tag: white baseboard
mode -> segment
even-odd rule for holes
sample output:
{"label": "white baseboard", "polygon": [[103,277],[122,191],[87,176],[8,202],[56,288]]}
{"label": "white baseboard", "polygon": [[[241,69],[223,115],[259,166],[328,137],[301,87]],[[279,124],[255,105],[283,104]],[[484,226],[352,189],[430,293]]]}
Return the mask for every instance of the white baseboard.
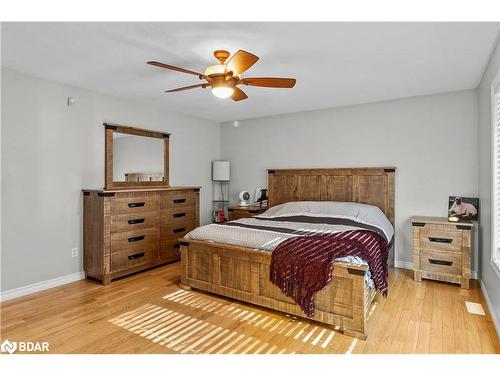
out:
{"label": "white baseboard", "polygon": [[494,313],[494,309],[488,294],[484,284],[482,280],[480,280],[480,287],[487,305],[496,330],[497,336],[500,340],[500,323],[498,319]]}
{"label": "white baseboard", "polygon": [[48,289],[65,284],[81,280],[85,278],[85,272],[80,272],[72,274],[53,279],[40,282],[17,288],[0,293],[0,301],[5,301],[27,295]]}
{"label": "white baseboard", "polygon": [[[398,268],[413,270],[413,264],[412,262],[396,261],[395,262],[395,267]],[[477,271],[471,271],[471,278],[474,279],[478,279],[478,275]]]}

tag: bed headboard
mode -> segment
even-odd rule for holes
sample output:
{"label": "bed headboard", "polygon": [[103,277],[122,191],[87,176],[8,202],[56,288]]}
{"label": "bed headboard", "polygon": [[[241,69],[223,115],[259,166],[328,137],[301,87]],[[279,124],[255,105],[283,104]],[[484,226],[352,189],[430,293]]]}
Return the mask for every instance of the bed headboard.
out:
{"label": "bed headboard", "polygon": [[384,168],[346,168],[324,169],[268,169],[269,207],[288,202],[297,201],[339,201],[371,204],[379,207],[394,226],[395,186],[395,167],[388,167]]}

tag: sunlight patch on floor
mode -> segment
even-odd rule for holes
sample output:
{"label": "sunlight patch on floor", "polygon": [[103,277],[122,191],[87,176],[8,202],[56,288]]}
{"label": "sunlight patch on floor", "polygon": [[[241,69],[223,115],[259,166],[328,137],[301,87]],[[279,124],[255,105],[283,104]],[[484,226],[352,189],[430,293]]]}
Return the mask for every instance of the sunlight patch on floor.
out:
{"label": "sunlight patch on floor", "polygon": [[267,349],[265,353],[287,353],[286,349],[274,345],[268,348],[262,346],[261,340],[230,329],[224,328],[179,312],[173,311],[150,304],[146,304],[140,308],[111,319],[110,322],[120,327],[128,330],[160,345],[179,353],[194,353],[198,352],[226,354],[245,352],[249,354]]}
{"label": "sunlight patch on floor", "polygon": [[311,343],[313,346],[317,344],[326,331],[326,329],[322,329],[321,331]]}
{"label": "sunlight patch on floor", "polygon": [[377,302],[374,302],[368,314],[367,321],[370,318],[376,308],[378,304]]}
{"label": "sunlight patch on floor", "polygon": [[352,352],[356,345],[358,341],[358,339],[353,339],[353,340],[351,344],[346,352],[346,354],[352,354]]}
{"label": "sunlight patch on floor", "polygon": [[335,335],[335,332],[333,331],[332,330],[321,346],[323,348],[327,348],[327,347]]}
{"label": "sunlight patch on floor", "polygon": [[[331,344],[335,336],[335,330],[305,322],[292,315],[266,316],[260,313],[229,302],[225,303],[205,295],[185,290],[179,290],[162,297],[169,304],[165,307],[148,304],[113,318],[110,322],[175,352],[182,353],[243,353],[247,354],[262,353],[284,353],[317,351],[321,352]],[[214,314],[205,319],[199,318],[204,311]],[[267,342],[262,342],[262,335],[268,338]],[[354,349],[355,341],[349,350]]]}

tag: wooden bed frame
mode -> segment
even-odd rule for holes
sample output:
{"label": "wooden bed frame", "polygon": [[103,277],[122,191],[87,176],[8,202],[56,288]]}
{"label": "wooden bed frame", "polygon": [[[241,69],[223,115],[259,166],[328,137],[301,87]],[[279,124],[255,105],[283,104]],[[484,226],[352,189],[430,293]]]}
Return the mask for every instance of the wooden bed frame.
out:
{"label": "wooden bed frame", "polygon": [[[271,257],[270,252],[261,252],[248,248],[205,241],[181,239],[181,287],[199,289],[298,316],[307,318],[296,304],[269,281],[269,272]],[[341,201],[371,204],[380,207],[394,226],[395,176],[395,167],[385,168],[298,169],[280,169],[268,170],[269,207],[292,201]],[[366,322],[371,304],[375,296],[375,290],[366,287],[364,280],[368,267],[335,262],[331,283],[315,295],[315,316],[311,320],[337,326],[346,334],[358,338],[367,339]],[[393,250],[389,264],[393,263]]]}

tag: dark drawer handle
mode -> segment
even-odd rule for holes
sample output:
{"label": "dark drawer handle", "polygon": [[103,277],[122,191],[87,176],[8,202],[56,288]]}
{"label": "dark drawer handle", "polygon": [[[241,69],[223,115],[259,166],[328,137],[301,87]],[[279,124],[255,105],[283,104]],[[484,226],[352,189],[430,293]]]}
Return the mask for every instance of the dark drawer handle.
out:
{"label": "dark drawer handle", "polygon": [[128,242],[134,242],[144,240],[145,236],[144,235],[140,235],[142,236],[139,236],[128,238]]}
{"label": "dark drawer handle", "polygon": [[247,212],[252,213],[259,213],[259,210],[250,210]]}
{"label": "dark drawer handle", "polygon": [[184,199],[175,199],[174,198],[173,203],[183,203],[187,200],[183,198]]}
{"label": "dark drawer handle", "polygon": [[432,237],[428,237],[431,242],[445,243],[450,244],[452,243],[453,239],[445,238]]}
{"label": "dark drawer handle", "polygon": [[182,217],[186,216],[186,213],[177,213],[173,214],[173,217],[178,218],[178,217]]}
{"label": "dark drawer handle", "polygon": [[128,207],[130,208],[143,207],[145,206],[145,202],[137,202],[135,203],[128,203]]}
{"label": "dark drawer handle", "polygon": [[428,259],[429,263],[434,264],[448,266],[450,266],[454,263],[451,261],[440,260],[434,259]]}
{"label": "dark drawer handle", "polygon": [[184,227],[182,228],[178,228],[173,230],[174,233],[178,233],[183,232],[187,229]]}
{"label": "dark drawer handle", "polygon": [[145,222],[145,218],[140,218],[142,219],[134,219],[128,220],[128,224],[138,224],[143,223]]}
{"label": "dark drawer handle", "polygon": [[179,249],[181,245],[179,244],[181,243],[178,243],[174,244],[174,248],[176,249]]}
{"label": "dark drawer handle", "polygon": [[129,255],[128,258],[130,261],[135,260],[139,258],[144,257],[145,253],[143,252],[135,254],[132,255]]}

